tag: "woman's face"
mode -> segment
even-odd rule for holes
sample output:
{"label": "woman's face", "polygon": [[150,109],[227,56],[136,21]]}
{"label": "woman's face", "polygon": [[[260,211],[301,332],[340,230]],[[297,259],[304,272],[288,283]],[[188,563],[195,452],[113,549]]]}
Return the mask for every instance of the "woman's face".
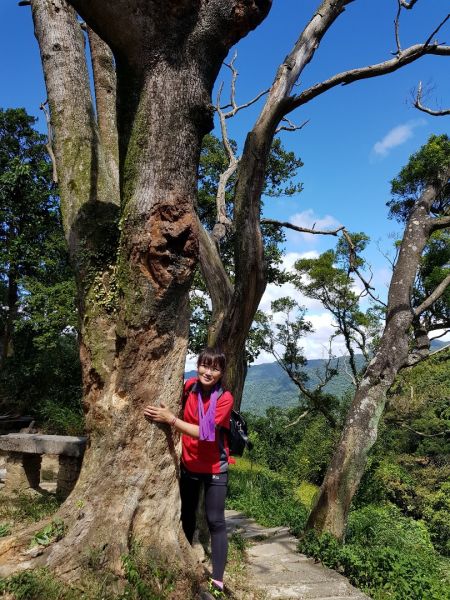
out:
{"label": "woman's face", "polygon": [[201,384],[205,391],[209,391],[218,383],[222,376],[222,370],[217,366],[207,366],[203,364],[198,364],[198,377]]}

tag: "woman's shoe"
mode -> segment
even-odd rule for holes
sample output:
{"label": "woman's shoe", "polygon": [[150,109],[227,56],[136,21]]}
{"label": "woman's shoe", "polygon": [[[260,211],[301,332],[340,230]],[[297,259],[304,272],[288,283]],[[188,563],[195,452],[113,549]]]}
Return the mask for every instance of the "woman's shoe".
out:
{"label": "woman's shoe", "polygon": [[212,579],[208,579],[208,590],[209,594],[215,598],[220,599],[225,599],[226,595],[223,589],[218,586],[215,583]]}

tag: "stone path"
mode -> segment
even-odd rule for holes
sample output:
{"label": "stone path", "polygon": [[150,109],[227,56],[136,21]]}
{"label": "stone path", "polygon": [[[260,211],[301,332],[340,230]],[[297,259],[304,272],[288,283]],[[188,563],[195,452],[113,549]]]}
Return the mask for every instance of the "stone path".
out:
{"label": "stone path", "polygon": [[266,528],[261,526],[241,513],[234,511],[226,511],[227,527],[229,534],[236,531],[253,543],[247,551],[248,561],[248,573],[252,580],[252,587],[260,589],[267,599],[294,600],[369,600],[369,597],[349,584],[346,578],[296,551],[298,540],[290,534],[288,528],[283,527],[273,528]]}

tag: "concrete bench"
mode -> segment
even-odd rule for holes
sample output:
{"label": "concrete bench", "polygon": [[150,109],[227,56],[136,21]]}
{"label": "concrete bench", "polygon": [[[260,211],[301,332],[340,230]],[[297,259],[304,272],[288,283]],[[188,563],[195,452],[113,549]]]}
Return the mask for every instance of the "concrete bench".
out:
{"label": "concrete bench", "polygon": [[16,490],[22,491],[39,488],[42,454],[59,455],[59,466],[56,490],[57,494],[64,498],[70,494],[78,478],[86,443],[86,437],[65,436],[17,433],[0,435],[0,452],[6,456],[6,474],[4,492]]}

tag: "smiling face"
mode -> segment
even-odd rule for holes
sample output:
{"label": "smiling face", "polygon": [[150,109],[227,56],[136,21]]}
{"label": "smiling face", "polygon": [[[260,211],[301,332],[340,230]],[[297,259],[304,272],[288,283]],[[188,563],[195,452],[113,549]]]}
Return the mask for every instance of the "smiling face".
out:
{"label": "smiling face", "polygon": [[220,380],[222,376],[222,371],[218,365],[207,365],[204,363],[198,363],[198,377],[202,387],[207,392],[211,390]]}

